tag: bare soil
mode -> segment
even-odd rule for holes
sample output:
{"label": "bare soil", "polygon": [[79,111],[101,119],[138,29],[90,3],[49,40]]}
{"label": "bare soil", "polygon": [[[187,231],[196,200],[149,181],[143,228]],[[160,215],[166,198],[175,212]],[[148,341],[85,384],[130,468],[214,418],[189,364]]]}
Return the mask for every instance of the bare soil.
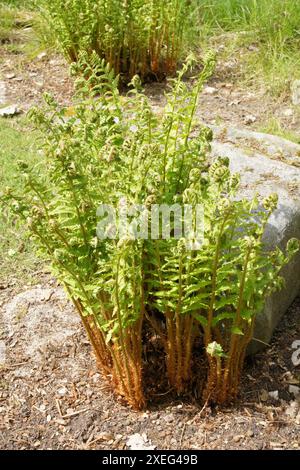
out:
{"label": "bare soil", "polygon": [[[54,280],[45,278],[43,284],[27,288],[18,294],[8,287],[0,293],[2,316],[2,333],[0,342],[2,354],[0,405],[1,419],[0,447],[6,449],[125,449],[129,437],[137,433],[158,449],[300,449],[300,403],[289,390],[290,385],[294,386],[300,385],[300,369],[292,364],[293,342],[300,339],[300,297],[296,300],[281,323],[270,346],[263,352],[246,361],[239,401],[230,407],[222,409],[205,406],[197,395],[197,388],[191,395],[181,399],[175,396],[165,383],[158,390],[153,389],[148,410],[144,412],[134,412],[112,393],[99,372],[87,338],[79,319],[61,289]],[[153,353],[144,358],[144,372],[151,390],[152,371],[151,360],[157,365],[162,360]]]}
{"label": "bare soil", "polygon": [[[297,133],[300,127],[300,115],[298,107],[293,106],[289,95],[275,98],[270,96],[264,88],[259,89],[247,88],[241,85],[238,79],[239,74],[235,60],[223,63],[219,63],[213,76],[204,90],[200,100],[198,111],[199,119],[208,124],[218,124],[227,123],[232,126],[245,127],[249,129],[258,130],[271,118],[278,118],[284,129]],[[42,53],[32,60],[22,54],[15,54],[3,47],[0,50],[0,80],[5,84],[7,99],[7,104],[15,104],[25,112],[33,106],[43,103],[43,92],[51,93],[61,105],[70,105],[74,89],[73,82],[70,78],[68,71],[68,66],[62,55]],[[154,107],[160,108],[164,102],[164,94],[166,87],[166,82],[160,83],[149,83],[145,85],[145,92],[151,100]]]}
{"label": "bare soil", "polygon": [[[292,364],[292,343],[300,338],[300,297],[295,301],[280,324],[270,346],[263,352],[246,361],[239,401],[227,409],[212,408],[204,405],[198,396],[196,384],[192,395],[181,399],[173,395],[166,383],[158,390],[153,388],[148,411],[136,413],[114,396],[101,377],[84,330],[60,287],[55,280],[40,272],[36,276],[38,285],[15,287],[13,277],[0,287],[1,328],[0,333],[0,361],[1,367],[0,390],[0,448],[5,449],[125,449],[129,437],[137,432],[145,441],[159,449],[300,449],[300,400],[290,390],[290,386],[300,386],[300,367]],[[200,119],[213,124],[221,122],[256,129],[268,116],[279,115],[290,130],[299,128],[299,118],[288,97],[282,101],[273,100],[262,90],[255,92],[243,89],[235,83],[234,64],[220,64],[216,74],[209,85],[217,91],[206,90],[202,96],[198,112]],[[26,111],[33,105],[40,105],[44,91],[51,92],[60,104],[69,104],[73,91],[73,84],[68,75],[66,63],[60,56],[41,55],[30,61],[1,47],[0,52],[0,80],[6,84],[6,97],[8,104],[16,104]],[[154,106],[161,107],[165,84],[147,84],[146,91]],[[156,351],[151,354],[144,357],[145,364],[144,371],[150,390]]]}

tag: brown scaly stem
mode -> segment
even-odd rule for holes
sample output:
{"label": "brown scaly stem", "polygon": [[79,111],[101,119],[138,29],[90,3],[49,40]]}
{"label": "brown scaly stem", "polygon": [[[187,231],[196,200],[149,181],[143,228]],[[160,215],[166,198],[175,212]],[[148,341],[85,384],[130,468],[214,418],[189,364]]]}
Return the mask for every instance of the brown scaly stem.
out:
{"label": "brown scaly stem", "polygon": [[[83,315],[82,308],[79,301],[74,299],[69,292],[69,294],[74,305],[79,314],[79,315],[87,333],[93,348],[97,361],[99,364],[101,369],[103,369],[104,374],[107,375],[110,373],[111,361],[111,357],[106,362],[104,359],[105,357],[102,345],[100,341],[96,339],[95,331],[93,329],[90,323],[90,319],[89,319]],[[69,291],[67,287],[65,288]]]}
{"label": "brown scaly stem", "polygon": [[182,320],[179,315],[180,314],[176,314],[176,324],[175,328],[176,332],[176,374],[175,385],[174,383],[177,393],[181,393],[183,388],[182,377],[182,324]]}
{"label": "brown scaly stem", "polygon": [[165,317],[166,315],[167,343],[167,352],[166,350],[167,355],[166,359],[167,365],[167,371],[170,384],[174,385],[176,381],[175,379],[176,369],[176,344],[174,327],[174,323],[173,316],[170,311],[166,311]]}
{"label": "brown scaly stem", "polygon": [[135,388],[132,383],[128,378],[131,374],[127,374],[128,366],[127,357],[124,361],[124,355],[119,353],[120,347],[117,343],[112,347],[105,343],[101,330],[96,326],[92,317],[84,317],[82,307],[80,302],[75,301],[74,304],[78,310],[83,323],[87,331],[92,344],[101,369],[107,377],[112,374],[116,390],[119,394],[124,396],[127,400],[134,408],[139,409],[144,405],[144,403],[140,396],[136,397],[134,391]]}
{"label": "brown scaly stem", "polygon": [[177,309],[175,317],[176,325],[176,343],[177,365],[177,369],[176,388],[177,392],[181,393],[183,388],[182,377],[182,337],[183,339],[182,322],[181,312],[182,304],[182,297],[183,291],[182,272],[183,266],[182,259],[182,255],[181,253],[179,263],[179,287],[178,298]]}
{"label": "brown scaly stem", "polygon": [[247,331],[242,339],[242,342],[238,359],[237,360],[237,371],[235,375],[235,379],[234,386],[237,391],[240,380],[240,377],[242,370],[245,358],[247,348],[253,336],[253,332],[255,323],[255,318],[252,318],[250,324],[249,326],[248,324],[248,331]]}
{"label": "brown scaly stem", "polygon": [[133,344],[134,356],[136,360],[133,366],[133,371],[135,379],[135,387],[136,391],[135,394],[141,410],[145,405],[145,401],[143,392],[142,379],[142,365],[141,361],[142,353],[142,334],[143,316],[138,321],[135,329],[133,333]]}
{"label": "brown scaly stem", "polygon": [[216,297],[217,279],[217,273],[220,255],[221,247],[221,242],[224,228],[227,221],[227,217],[225,217],[223,222],[221,226],[220,232],[218,236],[216,249],[215,256],[213,261],[212,278],[212,285],[211,289],[212,293],[208,312],[207,321],[207,326],[204,333],[205,346],[206,348],[211,341],[212,337],[212,323],[214,310],[214,306]]}
{"label": "brown scaly stem", "polygon": [[125,342],[125,338],[122,321],[121,316],[121,311],[120,306],[118,286],[119,266],[119,261],[118,261],[116,277],[116,294],[117,314],[117,318],[119,326],[119,333],[121,353],[120,358],[121,356],[121,362],[125,372],[126,382],[128,385],[129,394],[128,399],[133,406],[139,408],[139,404],[135,403],[135,399],[133,391],[134,391],[134,385],[132,380],[132,376],[130,372],[129,357]]}
{"label": "brown scaly stem", "polygon": [[71,295],[69,288],[65,285],[66,288],[74,305],[78,312],[93,347],[96,359],[105,378],[109,378],[112,374],[116,390],[121,394],[119,395],[128,396],[128,391],[124,382],[118,358],[113,349],[107,346],[103,342],[99,328],[96,326],[92,317],[85,317],[83,314],[82,306],[80,302],[75,300]]}
{"label": "brown scaly stem", "polygon": [[145,406],[145,401],[142,388],[142,372],[141,357],[142,349],[141,347],[142,341],[141,337],[142,333],[142,328],[143,318],[140,318],[135,325],[130,327],[125,334],[125,338],[126,348],[128,352],[127,360],[129,369],[132,377],[132,384],[130,388],[130,401],[132,405],[135,409],[141,409]]}
{"label": "brown scaly stem", "polygon": [[194,340],[193,331],[193,319],[189,317],[184,319],[178,316],[175,320],[170,313],[167,316],[167,347],[168,345],[167,354],[167,371],[170,385],[172,385],[179,394],[182,393],[190,377],[190,371],[192,348]]}
{"label": "brown scaly stem", "polygon": [[217,375],[217,370],[216,359],[210,356],[208,356],[208,373],[206,385],[204,389],[203,396],[203,400],[206,401],[210,401],[214,402],[215,395],[216,383],[218,382]]}
{"label": "brown scaly stem", "polygon": [[[66,290],[67,290],[74,305],[77,310],[84,325],[96,355],[96,357],[101,367],[104,372],[106,377],[112,373],[121,379],[121,387],[125,395],[126,393],[126,388],[124,383],[122,377],[121,371],[115,354],[113,348],[106,344],[102,337],[101,331],[99,329],[95,324],[94,320],[91,316],[87,317],[84,316],[81,302],[79,300],[77,301],[73,298],[69,289],[65,283]],[[114,373],[114,369],[116,369],[116,374]],[[106,357],[106,360],[102,359]]]}
{"label": "brown scaly stem", "polygon": [[[226,401],[226,397],[229,392],[230,386],[229,381],[229,377],[233,367],[232,363],[236,360],[236,351],[238,347],[240,341],[236,334],[232,334],[230,344],[230,348],[227,361],[225,366],[222,397],[222,401]],[[240,327],[241,319],[241,312],[243,304],[243,297],[248,265],[251,252],[252,248],[250,247],[247,251],[243,269],[241,281],[240,285],[238,305],[237,307],[235,319],[234,326],[238,328]],[[233,376],[231,380],[234,380]]]}
{"label": "brown scaly stem", "polygon": [[185,347],[184,360],[182,376],[185,383],[187,383],[190,377],[191,366],[191,362],[192,350],[194,342],[194,331],[193,333],[194,322],[193,318],[190,316],[186,316],[185,321],[184,335],[183,339],[185,343]]}
{"label": "brown scaly stem", "polygon": [[[239,299],[235,317],[234,326],[243,330],[245,335],[241,336],[233,333],[230,340],[229,354],[225,360],[219,357],[213,358],[209,358],[209,376],[212,374],[212,378],[209,377],[208,383],[205,393],[206,398],[209,392],[211,395],[211,400],[216,403],[222,404],[236,399],[241,372],[244,360],[245,351],[248,344],[251,339],[252,331],[252,326],[247,328],[241,317],[243,298],[248,265],[251,252],[250,246],[246,254],[239,291]],[[213,368],[211,373],[211,361],[213,361]],[[224,367],[221,366],[224,361]]]}
{"label": "brown scaly stem", "polygon": [[[167,308],[165,312],[166,326],[166,335],[162,333],[161,329],[157,324],[154,318],[152,318],[152,323],[157,333],[161,336],[165,348],[166,356],[167,373],[169,382],[174,388],[180,392],[182,387],[180,378],[182,366],[182,345],[181,322],[180,313],[179,315],[180,304],[175,315]],[[159,269],[159,277],[161,289],[164,290],[163,281],[161,277],[161,264],[159,251],[156,248],[156,253]],[[180,353],[180,358],[178,362],[179,355]]]}

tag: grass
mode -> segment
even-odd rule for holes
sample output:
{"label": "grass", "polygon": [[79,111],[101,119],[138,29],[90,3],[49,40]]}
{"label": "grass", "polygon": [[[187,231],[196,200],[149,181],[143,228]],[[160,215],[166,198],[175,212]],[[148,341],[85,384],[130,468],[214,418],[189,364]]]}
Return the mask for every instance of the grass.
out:
{"label": "grass", "polygon": [[0,44],[9,41],[11,38],[15,20],[15,11],[7,5],[0,3]]}
{"label": "grass", "polygon": [[275,117],[272,117],[268,119],[264,125],[260,127],[259,131],[262,132],[269,134],[276,135],[280,137],[284,138],[298,144],[300,143],[300,135],[286,128],[280,121],[280,120]]}
{"label": "grass", "polygon": [[200,24],[202,44],[220,45],[224,46],[223,56],[239,55],[240,59],[243,64],[243,78],[249,83],[262,84],[267,87],[268,91],[276,95],[278,95],[288,91],[291,80],[300,77],[300,59],[299,55],[300,39],[300,2],[292,0],[199,0]]}
{"label": "grass", "polygon": [[[0,283],[6,283],[7,279],[12,277],[16,280],[22,280],[23,283],[30,281],[37,266],[37,262],[30,240],[26,240],[24,229],[7,211],[3,210],[0,213]],[[11,121],[0,117],[0,185],[1,189],[9,186],[15,188],[20,186],[20,180],[16,177],[17,161],[20,159],[33,162],[37,159],[36,145],[38,136],[36,132],[32,130],[26,118],[22,117]]]}
{"label": "grass", "polygon": [[43,50],[52,50],[57,47],[51,30],[42,17],[36,9],[36,5],[34,1],[27,0],[0,0],[0,47],[6,48],[10,52],[17,54],[23,54],[22,60],[30,60]]}

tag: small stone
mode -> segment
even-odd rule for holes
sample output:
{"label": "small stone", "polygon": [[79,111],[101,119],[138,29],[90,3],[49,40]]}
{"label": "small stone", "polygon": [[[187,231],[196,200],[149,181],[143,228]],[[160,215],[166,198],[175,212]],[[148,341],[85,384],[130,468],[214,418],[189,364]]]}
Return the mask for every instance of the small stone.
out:
{"label": "small stone", "polygon": [[113,442],[114,437],[112,433],[103,431],[104,432],[102,432],[97,435],[97,439],[105,441],[110,441],[112,440]]}
{"label": "small stone", "polygon": [[6,85],[4,81],[0,81],[0,106],[5,104],[6,100]]}
{"label": "small stone", "polygon": [[274,399],[277,400],[279,399],[279,394],[278,390],[274,391],[269,392],[269,396]]}
{"label": "small stone", "polygon": [[21,113],[20,109],[15,105],[12,105],[1,109],[0,110],[0,116],[3,117],[8,117],[13,116]]}
{"label": "small stone", "polygon": [[287,109],[283,111],[283,115],[286,117],[290,117],[293,116],[294,113],[292,109],[290,108]]}
{"label": "small stone", "polygon": [[34,446],[35,447],[39,447],[41,443],[39,440],[37,441],[33,444]]}
{"label": "small stone", "polygon": [[254,437],[254,433],[253,430],[249,430],[246,432],[246,436],[250,438]]}
{"label": "small stone", "polygon": [[252,44],[251,43],[248,47],[248,50],[252,52],[255,52],[259,50],[260,49],[256,46]]}
{"label": "small stone", "polygon": [[292,349],[295,349],[295,351],[292,355],[292,361],[293,365],[297,367],[298,366],[300,365],[300,340],[295,340],[292,344]]}
{"label": "small stone", "polygon": [[236,99],[234,100],[228,104],[230,105],[228,106],[238,106],[241,102],[241,100],[240,99]]}
{"label": "small stone", "polygon": [[6,344],[4,340],[0,340],[0,366],[5,364],[6,358]]}
{"label": "small stone", "polygon": [[289,405],[285,412],[287,416],[289,416],[291,418],[296,418],[298,414],[299,410],[299,403],[296,401],[291,401]]}
{"label": "small stone", "polygon": [[60,425],[65,426],[67,425],[67,422],[62,418],[56,418],[55,420],[55,424],[56,423]]}
{"label": "small stone", "polygon": [[165,422],[170,423],[172,423],[174,420],[174,416],[170,414],[165,416],[163,417],[165,418],[163,418]]}
{"label": "small stone", "polygon": [[47,415],[46,420],[48,422],[50,422],[52,418],[51,415]]}
{"label": "small stone", "polygon": [[269,397],[269,395],[267,391],[263,389],[263,391],[262,389],[259,396],[261,401],[264,402],[268,401]]}
{"label": "small stone", "polygon": [[43,60],[47,55],[47,53],[45,52],[40,52],[42,53],[38,54],[37,59],[39,60]]}
{"label": "small stone", "polygon": [[246,115],[244,119],[244,124],[249,125],[255,123],[257,119],[255,116],[248,114],[250,115]]}
{"label": "small stone", "polygon": [[95,373],[92,378],[93,382],[96,383],[97,383],[100,378],[101,377],[99,373]]}
{"label": "small stone", "polygon": [[289,387],[289,393],[293,394],[296,398],[297,397],[300,395],[300,388],[299,386],[291,385]]}
{"label": "small stone", "polygon": [[279,450],[281,449],[283,444],[282,444],[278,442],[270,442],[270,447],[271,447],[275,450]]}
{"label": "small stone", "polygon": [[243,439],[244,436],[242,435],[237,435],[233,437],[233,441],[236,443],[237,443],[242,439]]}
{"label": "small stone", "polygon": [[41,297],[41,301],[49,301],[51,297],[53,294],[53,290],[49,289],[45,289],[42,291],[44,291]]}
{"label": "small stone", "polygon": [[299,105],[300,103],[300,80],[295,80],[291,85],[291,91],[292,97],[291,95],[292,103],[295,105]]}
{"label": "small stone", "polygon": [[149,440],[144,432],[141,436],[141,434],[135,433],[129,437],[126,443],[127,447],[131,450],[154,450],[157,446],[153,446]]}
{"label": "small stone", "polygon": [[8,73],[10,74],[6,74],[5,77],[5,78],[9,80],[15,78],[16,77],[15,73]]}
{"label": "small stone", "polygon": [[213,95],[217,93],[218,91],[218,89],[214,87],[206,86],[203,90],[203,92],[204,94]]}

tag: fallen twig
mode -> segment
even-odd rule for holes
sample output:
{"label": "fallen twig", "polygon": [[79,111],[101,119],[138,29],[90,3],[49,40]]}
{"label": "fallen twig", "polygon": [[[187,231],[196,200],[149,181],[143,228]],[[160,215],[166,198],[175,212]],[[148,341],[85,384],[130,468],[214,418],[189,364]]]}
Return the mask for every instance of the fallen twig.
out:
{"label": "fallen twig", "polygon": [[75,416],[76,416],[89,410],[89,408],[84,408],[86,409],[79,410],[72,413],[71,413],[64,415],[60,416],[64,419],[65,419]]}
{"label": "fallen twig", "polygon": [[62,416],[62,414],[60,404],[58,399],[55,400],[57,409],[60,416],[61,418]]}

